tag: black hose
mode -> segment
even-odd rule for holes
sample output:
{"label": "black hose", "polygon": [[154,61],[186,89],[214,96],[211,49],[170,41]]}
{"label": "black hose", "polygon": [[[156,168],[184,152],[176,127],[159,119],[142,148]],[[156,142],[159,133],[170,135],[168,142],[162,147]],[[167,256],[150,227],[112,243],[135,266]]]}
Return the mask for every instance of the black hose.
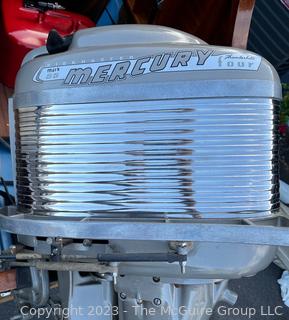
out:
{"label": "black hose", "polygon": [[10,145],[4,138],[0,137],[0,141],[6,148],[10,150]]}
{"label": "black hose", "polygon": [[96,259],[100,262],[166,262],[170,263],[177,262],[183,262],[187,261],[187,256],[174,253],[129,253],[125,254],[119,253],[114,254],[98,254]]}
{"label": "black hose", "polygon": [[9,197],[5,191],[0,190],[0,196],[3,197],[4,201],[4,205],[7,206],[11,205],[12,204]]}
{"label": "black hose", "polygon": [[[177,262],[183,262],[187,261],[187,256],[175,253],[123,253],[115,253],[111,254],[98,254],[96,259],[100,262],[166,262],[170,263]],[[16,260],[16,255],[0,255],[0,260]]]}
{"label": "black hose", "polygon": [[0,260],[16,260],[16,255],[0,255]]}
{"label": "black hose", "polygon": [[4,190],[6,194],[6,195],[5,197],[2,193],[2,191],[0,195],[4,198],[5,203],[6,207],[7,205],[11,205],[15,204],[14,198],[10,195],[7,185],[4,179],[2,178],[4,177],[0,177],[0,180],[4,188]]}

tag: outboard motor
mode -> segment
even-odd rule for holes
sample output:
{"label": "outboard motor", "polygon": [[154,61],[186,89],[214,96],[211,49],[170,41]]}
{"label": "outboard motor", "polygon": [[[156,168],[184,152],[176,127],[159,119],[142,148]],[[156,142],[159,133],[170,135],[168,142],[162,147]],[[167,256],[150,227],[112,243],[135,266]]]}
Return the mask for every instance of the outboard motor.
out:
{"label": "outboard motor", "polygon": [[18,300],[35,307],[45,307],[49,298],[47,270],[57,270],[61,297],[61,310],[67,310],[69,319],[138,319],[209,319],[217,302],[224,301],[234,305],[238,296],[226,287],[229,279],[252,276],[267,267],[275,259],[277,245],[289,245],[279,208],[278,167],[278,110],[281,97],[281,88],[277,73],[268,62],[256,54],[240,49],[210,46],[198,38],[170,28],[141,25],[124,25],[89,29],[76,32],[71,39],[61,39],[55,32],[50,35],[47,46],[33,51],[26,57],[18,74],[14,99],[17,206],[2,210],[0,224],[3,229],[17,235],[21,247],[7,263],[12,267],[28,266],[31,270],[34,294],[19,294]]}

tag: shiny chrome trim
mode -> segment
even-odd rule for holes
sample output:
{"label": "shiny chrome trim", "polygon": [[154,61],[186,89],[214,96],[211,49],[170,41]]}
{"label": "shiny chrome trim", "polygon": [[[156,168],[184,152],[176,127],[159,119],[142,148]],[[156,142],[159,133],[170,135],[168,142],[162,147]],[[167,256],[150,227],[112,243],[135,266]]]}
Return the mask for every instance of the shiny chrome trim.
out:
{"label": "shiny chrome trim", "polygon": [[166,100],[139,102],[51,105],[16,109],[17,196],[20,212],[37,214],[61,216],[88,216],[130,219],[136,216],[151,219],[157,217],[180,218],[241,218],[269,216],[279,208],[278,179],[277,114],[278,106],[269,99],[259,98],[208,98],[204,99],[179,100],[171,101]]}

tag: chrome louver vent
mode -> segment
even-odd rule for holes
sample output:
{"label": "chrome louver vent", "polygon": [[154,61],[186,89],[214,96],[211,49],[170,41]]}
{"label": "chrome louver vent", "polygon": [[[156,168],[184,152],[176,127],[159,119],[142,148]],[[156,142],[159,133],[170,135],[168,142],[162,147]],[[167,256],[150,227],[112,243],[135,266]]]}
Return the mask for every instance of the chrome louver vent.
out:
{"label": "chrome louver vent", "polygon": [[277,123],[277,105],[268,99],[255,98],[215,98],[217,99],[170,100],[139,102],[54,105],[16,109],[16,141],[18,209],[36,214],[72,216],[90,216],[128,218],[156,218],[160,217],[179,218],[201,217],[212,218],[252,217],[270,215],[278,208],[278,160],[276,127]]}

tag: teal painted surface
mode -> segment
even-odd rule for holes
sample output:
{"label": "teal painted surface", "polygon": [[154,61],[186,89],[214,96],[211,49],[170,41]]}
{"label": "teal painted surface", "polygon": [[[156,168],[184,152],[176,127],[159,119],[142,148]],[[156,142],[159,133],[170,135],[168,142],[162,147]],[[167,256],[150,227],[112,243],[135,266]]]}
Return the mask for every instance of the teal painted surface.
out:
{"label": "teal painted surface", "polygon": [[[11,185],[12,179],[13,181],[12,168],[12,164],[10,151],[7,147],[7,146],[0,142],[0,175],[4,180],[8,182],[8,189],[10,194],[14,196],[15,192],[13,185]],[[11,238],[10,234],[6,233],[7,232],[0,231],[0,248],[1,250],[9,248],[12,242],[11,243]],[[2,197],[0,197],[0,207],[4,207],[4,201]],[[0,190],[4,191],[4,188],[2,184],[0,186]]]}
{"label": "teal painted surface", "polygon": [[123,1],[121,0],[110,0],[106,8],[97,23],[97,26],[102,26],[115,24],[118,22],[119,14],[123,4]]}

